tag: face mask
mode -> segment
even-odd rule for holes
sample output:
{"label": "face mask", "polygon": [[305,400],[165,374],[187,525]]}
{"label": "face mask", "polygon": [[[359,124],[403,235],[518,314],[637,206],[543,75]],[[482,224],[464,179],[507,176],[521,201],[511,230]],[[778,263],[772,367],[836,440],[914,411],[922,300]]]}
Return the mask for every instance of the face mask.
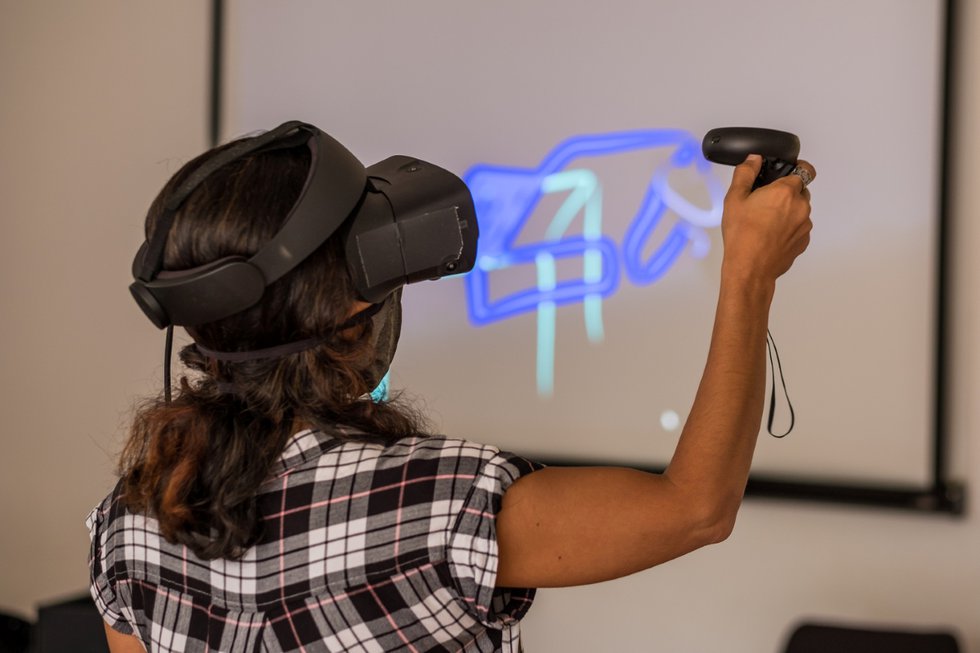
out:
{"label": "face mask", "polygon": [[398,289],[385,299],[380,310],[372,318],[372,330],[371,343],[374,350],[374,358],[365,372],[365,377],[368,386],[374,388],[371,394],[372,399],[376,402],[387,400],[388,391],[388,375],[391,363],[396,350],[401,328],[401,303],[402,289]]}
{"label": "face mask", "polygon": [[371,400],[375,403],[383,403],[389,400],[389,383],[390,371],[382,379],[378,385],[370,394]]}

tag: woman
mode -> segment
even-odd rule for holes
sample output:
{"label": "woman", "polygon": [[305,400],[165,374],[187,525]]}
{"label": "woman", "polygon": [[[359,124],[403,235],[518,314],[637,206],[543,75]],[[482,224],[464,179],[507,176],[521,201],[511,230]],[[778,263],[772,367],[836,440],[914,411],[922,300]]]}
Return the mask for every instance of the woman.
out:
{"label": "woman", "polygon": [[[152,651],[518,651],[520,619],[531,605],[536,587],[570,586],[617,578],[658,564],[729,536],[741,501],[761,419],[765,381],[766,326],[776,280],[809,245],[810,199],[803,178],[815,176],[812,166],[752,192],[762,161],[755,155],[736,168],[725,203],[722,228],[725,245],[720,295],[707,365],[693,406],[669,468],[661,475],[616,468],[547,468],[489,446],[427,434],[423,418],[401,402],[371,399],[389,366],[400,327],[400,291],[373,304],[363,301],[350,273],[339,233],[267,289],[254,307],[187,329],[196,343],[182,349],[181,361],[196,374],[182,378],[174,400],[152,399],[139,410],[122,456],[120,484],[90,515],[92,590],[113,652]],[[230,257],[251,257],[277,233],[303,189],[311,166],[311,150],[292,137],[234,158],[206,174],[200,172],[249,139],[219,147],[186,164],[167,184],[148,211],[147,234],[164,229],[163,269],[174,274]],[[170,200],[190,184],[194,188],[181,203]]]}

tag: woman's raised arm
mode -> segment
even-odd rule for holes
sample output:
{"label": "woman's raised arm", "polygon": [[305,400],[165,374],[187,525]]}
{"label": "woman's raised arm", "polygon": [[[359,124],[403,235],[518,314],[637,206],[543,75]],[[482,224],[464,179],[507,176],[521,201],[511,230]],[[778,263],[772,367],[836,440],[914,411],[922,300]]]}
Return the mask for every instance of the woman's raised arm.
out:
{"label": "woman's raised arm", "polygon": [[[497,521],[499,556],[497,586],[549,587],[585,584],[620,577],[658,564],[726,538],[732,530],[745,487],[761,421],[765,388],[765,346],[769,311],[777,279],[810,244],[810,195],[798,175],[789,175],[753,192],[751,187],[762,162],[755,155],[736,168],[726,200],[722,228],[725,247],[718,304],[707,362],[694,403],[670,464],[662,476],[623,468],[549,468],[522,477],[507,490]],[[814,178],[816,173],[811,164],[801,161]],[[610,437],[615,437],[615,425],[610,425]]]}

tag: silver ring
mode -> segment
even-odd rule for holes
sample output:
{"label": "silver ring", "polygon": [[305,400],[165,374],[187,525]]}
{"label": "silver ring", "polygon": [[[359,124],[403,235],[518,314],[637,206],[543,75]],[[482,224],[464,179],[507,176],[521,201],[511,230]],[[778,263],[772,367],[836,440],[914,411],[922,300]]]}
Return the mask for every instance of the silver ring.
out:
{"label": "silver ring", "polygon": [[808,170],[797,165],[790,174],[796,175],[800,177],[803,184],[803,189],[805,189],[812,180],[812,176]]}

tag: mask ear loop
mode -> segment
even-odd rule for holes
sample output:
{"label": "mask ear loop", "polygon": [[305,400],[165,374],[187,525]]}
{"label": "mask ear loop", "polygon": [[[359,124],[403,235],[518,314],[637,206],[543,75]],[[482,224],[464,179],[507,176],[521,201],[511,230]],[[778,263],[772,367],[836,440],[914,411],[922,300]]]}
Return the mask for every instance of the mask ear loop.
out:
{"label": "mask ear loop", "polygon": [[166,336],[164,358],[164,384],[165,400],[167,404],[171,404],[171,366],[173,342],[173,325],[168,325],[166,332]]}
{"label": "mask ear loop", "polygon": [[[774,340],[767,328],[767,349],[769,362],[773,377],[771,387],[770,403],[767,424],[767,429],[770,435],[780,439],[785,437],[793,430],[795,423],[795,413],[787,391],[786,385],[777,348]],[[776,374],[777,370],[790,415],[790,422],[789,426],[785,432],[779,435],[773,432],[772,427],[773,427],[776,399]]]}

